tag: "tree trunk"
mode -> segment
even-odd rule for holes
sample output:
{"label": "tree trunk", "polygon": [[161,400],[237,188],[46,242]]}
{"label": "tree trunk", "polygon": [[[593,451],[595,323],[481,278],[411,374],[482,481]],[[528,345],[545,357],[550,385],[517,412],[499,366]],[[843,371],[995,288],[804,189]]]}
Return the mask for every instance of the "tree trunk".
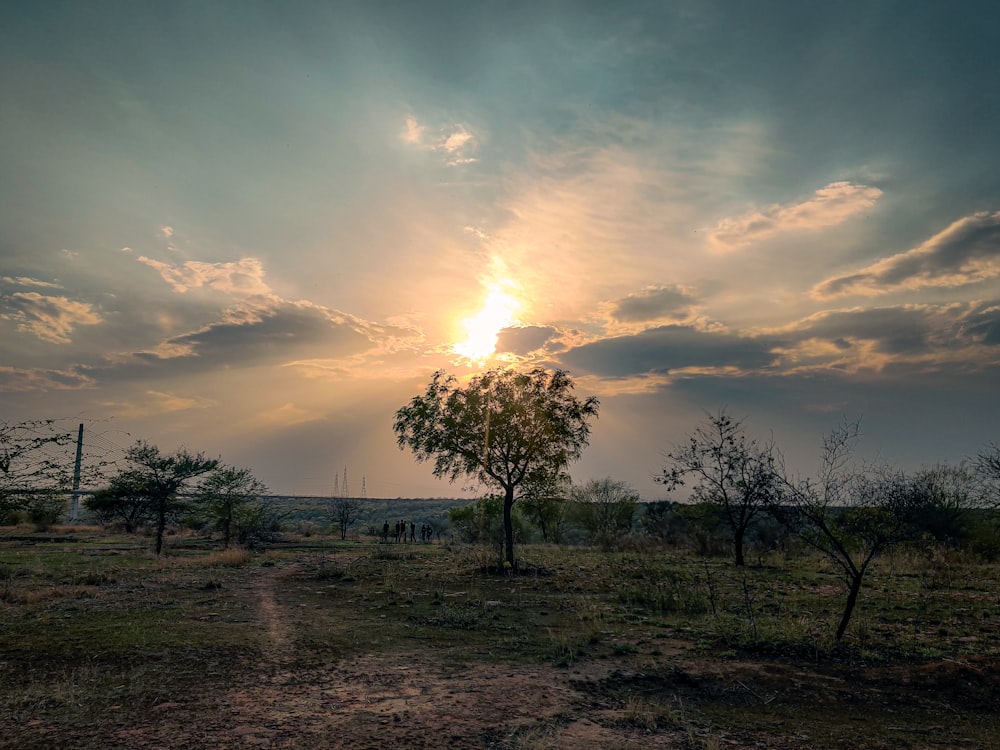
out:
{"label": "tree trunk", "polygon": [[162,499],[157,502],[157,523],[156,530],[155,553],[158,557],[161,554],[166,523],[166,513],[165,500]]}
{"label": "tree trunk", "polygon": [[505,548],[505,560],[512,571],[515,565],[513,542],[512,508],[514,503],[514,486],[505,487],[504,507],[503,512]]}
{"label": "tree trunk", "polygon": [[734,536],[735,558],[735,565],[739,567],[744,567],[744,540],[745,530],[741,529],[734,529]]}
{"label": "tree trunk", "polygon": [[853,574],[849,593],[843,614],[834,639],[840,642],[848,626],[859,595],[863,574],[863,570]]}

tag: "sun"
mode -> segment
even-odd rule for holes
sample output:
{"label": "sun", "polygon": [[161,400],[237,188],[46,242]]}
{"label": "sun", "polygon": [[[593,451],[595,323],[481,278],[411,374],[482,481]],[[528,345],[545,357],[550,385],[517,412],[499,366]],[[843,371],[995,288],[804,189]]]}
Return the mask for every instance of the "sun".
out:
{"label": "sun", "polygon": [[515,323],[515,314],[521,305],[516,298],[504,290],[497,284],[492,284],[481,309],[476,315],[463,319],[460,325],[466,337],[452,346],[454,352],[473,361],[481,362],[490,357],[495,351],[499,333],[502,329]]}

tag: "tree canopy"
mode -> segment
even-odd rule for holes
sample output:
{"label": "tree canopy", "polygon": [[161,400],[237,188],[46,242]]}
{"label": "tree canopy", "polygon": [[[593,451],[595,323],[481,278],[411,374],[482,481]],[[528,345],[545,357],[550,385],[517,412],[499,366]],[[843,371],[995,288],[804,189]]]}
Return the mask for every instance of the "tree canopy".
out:
{"label": "tree canopy", "polygon": [[129,466],[112,483],[118,482],[127,487],[135,494],[148,500],[151,515],[155,521],[155,551],[157,555],[161,553],[166,522],[185,505],[180,495],[188,489],[192,480],[217,468],[220,462],[216,459],[207,459],[203,453],[193,454],[183,449],[169,455],[163,454],[159,448],[140,440],[127,451]]}
{"label": "tree canopy", "polygon": [[589,439],[591,419],[597,416],[599,403],[596,397],[578,398],[573,393],[574,382],[565,371],[536,368],[527,372],[497,367],[474,377],[463,387],[456,378],[441,371],[435,373],[425,392],[397,411],[394,426],[399,448],[409,448],[418,461],[433,461],[435,475],[453,481],[465,476],[504,492],[505,561],[514,566],[511,508],[525,488],[551,486],[581,454]]}

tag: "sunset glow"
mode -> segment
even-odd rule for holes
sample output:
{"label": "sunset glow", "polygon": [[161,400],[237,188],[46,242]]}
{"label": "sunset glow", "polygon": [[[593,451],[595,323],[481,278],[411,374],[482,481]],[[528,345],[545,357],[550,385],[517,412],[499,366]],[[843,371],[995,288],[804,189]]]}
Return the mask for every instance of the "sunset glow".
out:
{"label": "sunset glow", "polygon": [[490,357],[495,351],[499,332],[514,323],[514,315],[519,307],[518,300],[497,286],[489,291],[480,311],[475,315],[461,321],[461,329],[465,334],[465,338],[454,344],[452,351],[472,361],[481,362]]}
{"label": "sunset glow", "polygon": [[122,433],[169,450],[180,445],[251,469],[273,493],[323,495],[346,465],[370,498],[473,496],[478,490],[441,480],[396,444],[391,418],[439,370],[459,379],[492,367],[561,369],[574,378],[579,396],[599,395],[602,413],[572,480],[605,477],[630,482],[647,501],[669,497],[657,477],[665,450],[723,405],[759,436],[772,435],[791,471],[813,472],[823,436],[843,417],[864,416],[865,445],[908,469],[967,461],[1000,437],[1000,172],[1000,87],[995,86],[1000,5],[881,2],[751,4],[734,0],[675,3],[279,3],[215,0],[211,3],[59,3],[12,3],[0,27],[0,99],[3,103],[0,202],[0,421],[93,418]]}

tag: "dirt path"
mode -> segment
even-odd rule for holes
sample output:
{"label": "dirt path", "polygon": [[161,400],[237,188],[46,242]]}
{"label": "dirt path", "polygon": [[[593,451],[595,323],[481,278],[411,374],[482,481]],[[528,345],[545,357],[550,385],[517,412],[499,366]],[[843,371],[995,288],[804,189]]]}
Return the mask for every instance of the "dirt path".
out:
{"label": "dirt path", "polygon": [[280,608],[275,593],[279,578],[290,575],[292,571],[287,569],[280,572],[278,568],[263,569],[253,580],[253,592],[258,601],[257,610],[258,617],[266,631],[266,641],[264,652],[270,661],[279,662],[286,658],[289,652],[290,639],[287,613]]}
{"label": "dirt path", "polygon": [[250,668],[247,678],[220,693],[210,693],[189,703],[160,705],[148,726],[117,731],[112,744],[125,750],[159,748],[280,748],[284,749],[341,748],[381,750],[387,745],[410,748],[447,748],[458,750],[488,748],[573,748],[584,750],[613,747],[620,750],[685,747],[689,739],[682,730],[648,733],[631,727],[609,728],[600,724],[601,712],[578,688],[579,681],[603,676],[606,669],[592,675],[540,666],[477,665],[465,670],[445,671],[436,666],[401,664],[390,658],[366,656],[310,669],[292,668],[295,647],[290,625],[293,615],[283,608],[279,597],[282,578],[296,573],[293,567],[260,570],[250,584],[264,643],[263,660]]}

